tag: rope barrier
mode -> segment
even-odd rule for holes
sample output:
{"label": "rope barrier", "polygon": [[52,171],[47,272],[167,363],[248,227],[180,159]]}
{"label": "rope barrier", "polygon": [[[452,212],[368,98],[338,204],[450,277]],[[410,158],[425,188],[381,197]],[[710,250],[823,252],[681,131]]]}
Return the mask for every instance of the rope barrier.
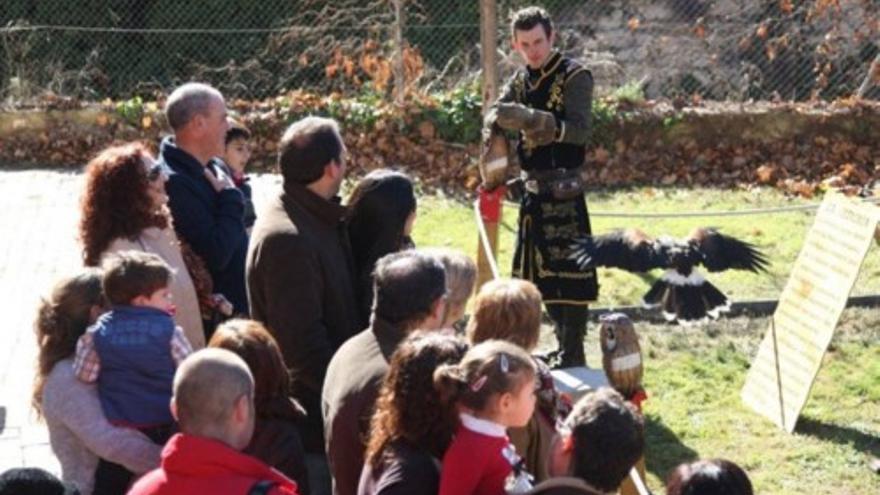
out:
{"label": "rope barrier", "polygon": [[[821,203],[812,203],[810,204],[782,207],[762,208],[722,211],[679,212],[653,213],[629,213],[613,211],[592,211],[589,213],[590,217],[615,218],[687,218],[710,217],[725,217],[746,216],[763,215],[817,210]],[[874,203],[880,203],[880,197],[863,198],[864,201]],[[514,202],[506,201],[505,206],[519,208],[519,204]]]}
{"label": "rope barrier", "polygon": [[477,199],[473,204],[474,211],[480,239],[480,243],[489,266],[492,273],[493,279],[500,279],[500,274],[497,263],[488,238],[488,234],[480,210],[480,203]]}

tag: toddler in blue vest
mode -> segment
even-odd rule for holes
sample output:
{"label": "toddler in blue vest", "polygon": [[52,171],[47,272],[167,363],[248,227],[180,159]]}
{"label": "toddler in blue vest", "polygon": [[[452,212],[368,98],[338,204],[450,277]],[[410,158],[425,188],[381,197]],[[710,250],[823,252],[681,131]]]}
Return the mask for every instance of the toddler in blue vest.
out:
{"label": "toddler in blue vest", "polygon": [[[155,254],[136,251],[125,251],[112,256],[103,264],[104,273],[102,282],[104,293],[110,305],[110,310],[99,318],[79,339],[74,362],[74,371],[79,379],[88,383],[97,382],[98,393],[104,414],[112,424],[138,429],[158,444],[164,444],[174,431],[174,420],[169,409],[176,366],[192,351],[192,347],[172,317],[175,311],[169,286],[173,272],[165,261]],[[96,474],[96,488],[108,478],[125,477],[125,468],[106,471],[107,467],[100,465]]]}

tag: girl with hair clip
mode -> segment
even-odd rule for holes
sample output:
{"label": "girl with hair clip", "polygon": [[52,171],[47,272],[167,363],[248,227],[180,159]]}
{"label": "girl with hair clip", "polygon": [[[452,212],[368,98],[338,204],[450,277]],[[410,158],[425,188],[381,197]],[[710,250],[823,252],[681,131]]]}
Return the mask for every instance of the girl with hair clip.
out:
{"label": "girl with hair clip", "polygon": [[525,472],[524,464],[507,437],[507,428],[525,426],[533,414],[535,403],[535,367],[530,356],[518,346],[503,341],[491,340],[475,345],[458,365],[445,365],[438,367],[434,374],[435,388],[443,399],[458,401],[460,416],[460,423],[452,444],[444,455],[439,495],[498,495],[508,493],[523,493],[531,488],[531,477]]}
{"label": "girl with hair clip", "polygon": [[357,296],[360,303],[361,316],[365,323],[369,321],[373,299],[373,272],[377,260],[385,255],[405,249],[414,247],[410,237],[416,217],[417,202],[411,179],[403,173],[387,169],[378,169],[367,174],[355,187],[348,200],[349,216],[348,229],[356,271]]}
{"label": "girl with hair clip", "polygon": [[[475,298],[472,313],[466,331],[469,342],[475,344],[492,339],[504,340],[520,347],[527,352],[533,352],[537,346],[540,334],[542,298],[536,286],[528,281],[517,279],[496,279],[483,285]],[[533,356],[537,380],[536,391],[537,401],[535,411],[526,428],[509,428],[508,433],[510,440],[524,459],[526,467],[538,483],[548,478],[546,462],[556,430],[557,423],[564,420],[571,410],[570,399],[561,395],[556,389],[549,367],[541,360]]]}

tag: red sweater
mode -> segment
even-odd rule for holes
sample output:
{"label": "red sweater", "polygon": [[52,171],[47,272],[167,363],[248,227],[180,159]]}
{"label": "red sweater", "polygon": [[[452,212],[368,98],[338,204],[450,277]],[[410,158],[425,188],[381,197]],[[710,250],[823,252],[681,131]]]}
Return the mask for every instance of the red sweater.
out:
{"label": "red sweater", "polygon": [[297,488],[294,482],[255,458],[241,453],[218,441],[185,434],[176,434],[168,442],[162,452],[161,467],[144,475],[133,487],[127,495],[178,495],[201,494],[224,495],[246,495],[255,483],[265,480],[275,482],[274,487],[268,493],[272,495],[297,495]]}
{"label": "red sweater", "polygon": [[508,458],[514,453],[503,426],[462,414],[462,423],[459,427],[452,443],[443,458],[439,495],[505,495],[505,480],[512,472],[512,465]]}

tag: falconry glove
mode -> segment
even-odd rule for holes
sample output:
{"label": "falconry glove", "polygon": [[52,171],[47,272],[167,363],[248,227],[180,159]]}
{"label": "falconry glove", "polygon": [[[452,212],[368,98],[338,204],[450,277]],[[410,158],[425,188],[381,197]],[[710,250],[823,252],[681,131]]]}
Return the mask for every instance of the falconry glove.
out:
{"label": "falconry glove", "polygon": [[505,129],[522,131],[524,139],[533,146],[542,146],[554,142],[557,136],[556,119],[552,113],[540,110],[532,109],[517,103],[498,103],[495,115],[495,123]]}

